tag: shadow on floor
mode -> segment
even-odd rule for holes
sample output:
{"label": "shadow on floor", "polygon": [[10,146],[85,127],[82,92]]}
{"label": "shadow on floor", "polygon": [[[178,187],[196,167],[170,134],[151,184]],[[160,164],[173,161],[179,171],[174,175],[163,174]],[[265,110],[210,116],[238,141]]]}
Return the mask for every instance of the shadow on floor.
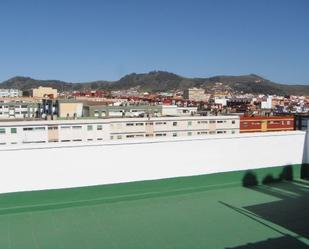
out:
{"label": "shadow on floor", "polygon": [[257,177],[255,173],[251,171],[247,171],[249,172],[246,172],[242,180],[242,186],[245,187],[250,187],[257,186],[258,184],[258,182]]}
{"label": "shadow on floor", "polygon": [[301,167],[301,178],[308,180],[309,180],[309,164],[303,164]]}
{"label": "shadow on floor", "polygon": [[[281,173],[277,176],[276,177],[271,174],[267,174],[261,181],[262,184],[270,184],[278,182],[285,180],[286,181],[291,181],[294,179],[293,172],[293,167],[290,165],[284,167]],[[247,187],[251,187],[259,185],[259,182],[256,174],[252,171],[247,171],[243,177],[242,182],[242,186]]]}
{"label": "shadow on floor", "polygon": [[309,239],[309,190],[308,186],[301,183],[286,182],[284,183],[280,183],[267,186],[258,186],[252,189],[259,192],[264,194],[271,195],[281,199],[277,201],[256,205],[244,207],[245,210],[247,210],[264,219],[281,226],[305,238]]}
{"label": "shadow on floor", "polygon": [[287,235],[282,237],[272,239],[268,239],[263,241],[261,241],[254,243],[249,243],[247,244],[234,247],[228,247],[225,249],[308,249],[307,245],[294,238],[290,236]]}
{"label": "shadow on floor", "polygon": [[[244,175],[242,183],[246,187],[250,187],[252,190],[278,198],[278,200],[266,203],[238,208],[222,202],[221,203],[237,212],[242,214],[263,225],[277,232],[281,237],[238,246],[225,248],[228,249],[278,249],[298,249],[309,248],[309,246],[297,239],[301,237],[309,239],[309,182],[305,180],[293,180],[293,171],[291,166],[287,166],[276,178],[271,175],[265,176],[260,182],[264,185],[259,185],[257,177],[253,172],[248,172]],[[271,224],[275,224],[298,235],[293,237],[280,231]]]}

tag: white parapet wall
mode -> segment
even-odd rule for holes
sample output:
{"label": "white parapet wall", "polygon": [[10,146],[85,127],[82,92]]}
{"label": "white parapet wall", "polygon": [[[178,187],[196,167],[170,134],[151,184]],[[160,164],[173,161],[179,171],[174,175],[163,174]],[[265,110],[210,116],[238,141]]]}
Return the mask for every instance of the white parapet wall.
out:
{"label": "white parapet wall", "polygon": [[15,148],[7,147],[0,147],[1,164],[0,185],[0,193],[48,189],[66,188],[115,183],[196,175],[277,166],[299,164],[303,163],[306,131],[291,131],[289,132],[261,133],[226,135],[217,135],[205,137],[167,138],[163,139],[124,141],[111,141],[99,144],[79,144],[53,145],[48,144],[44,145],[26,145]]}

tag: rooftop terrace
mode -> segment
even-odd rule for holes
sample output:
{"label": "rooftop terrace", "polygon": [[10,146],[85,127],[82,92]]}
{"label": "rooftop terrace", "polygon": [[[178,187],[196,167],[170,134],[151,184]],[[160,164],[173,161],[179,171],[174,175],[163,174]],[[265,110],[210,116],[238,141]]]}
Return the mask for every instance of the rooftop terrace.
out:
{"label": "rooftop terrace", "polygon": [[[296,249],[309,248],[309,182],[304,180],[282,181],[266,185],[260,185],[249,188],[241,186],[241,182],[227,181],[233,173],[221,174],[129,183],[70,189],[42,191],[7,194],[0,195],[0,249],[23,249],[31,248],[46,249],[66,249],[123,248],[128,249],[151,248],[216,249],[222,248],[249,249],[282,248]],[[255,175],[249,175],[249,180],[255,180]]]}

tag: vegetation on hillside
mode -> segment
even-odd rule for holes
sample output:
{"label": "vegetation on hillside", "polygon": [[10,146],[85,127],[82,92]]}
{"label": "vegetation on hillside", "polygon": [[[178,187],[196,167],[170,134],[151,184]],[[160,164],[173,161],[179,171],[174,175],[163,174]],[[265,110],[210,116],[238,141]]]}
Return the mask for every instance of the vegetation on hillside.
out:
{"label": "vegetation on hillside", "polygon": [[92,90],[104,89],[111,90],[123,90],[135,87],[143,91],[158,92],[174,90],[178,89],[183,90],[190,87],[201,87],[207,89],[213,87],[215,83],[220,82],[238,92],[248,93],[263,94],[292,95],[309,95],[309,85],[290,85],[274,83],[255,74],[236,76],[218,76],[206,78],[187,78],[169,72],[159,71],[151,71],[153,72],[139,74],[133,73],[125,76],[118,80],[113,82],[109,81],[100,81],[80,83],[72,83],[56,80],[38,80],[27,77],[15,77],[1,83],[0,88],[16,88],[24,91],[28,91],[39,86],[46,86],[55,88],[60,91],[81,90],[91,89]]}

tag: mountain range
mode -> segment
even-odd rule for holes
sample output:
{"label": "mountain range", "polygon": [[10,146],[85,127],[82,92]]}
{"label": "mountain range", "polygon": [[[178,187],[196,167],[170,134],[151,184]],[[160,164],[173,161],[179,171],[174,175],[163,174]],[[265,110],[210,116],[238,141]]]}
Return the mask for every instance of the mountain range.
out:
{"label": "mountain range", "polygon": [[60,91],[81,90],[97,90],[101,89],[110,90],[125,90],[131,88],[137,88],[142,91],[157,92],[176,90],[176,89],[181,90],[192,87],[199,87],[207,89],[212,89],[218,82],[222,83],[221,85],[230,89],[236,92],[259,94],[295,95],[309,95],[309,85],[292,85],[276,83],[254,74],[235,76],[225,76],[227,75],[204,78],[193,78],[183,77],[173,73],[162,71],[151,71],[153,72],[139,74],[135,73],[129,74],[116,81],[106,81],[102,80],[90,82],[74,83],[57,80],[39,80],[28,77],[14,77],[5,81],[0,84],[0,88],[13,88],[25,91],[28,91],[39,86],[53,87]]}

